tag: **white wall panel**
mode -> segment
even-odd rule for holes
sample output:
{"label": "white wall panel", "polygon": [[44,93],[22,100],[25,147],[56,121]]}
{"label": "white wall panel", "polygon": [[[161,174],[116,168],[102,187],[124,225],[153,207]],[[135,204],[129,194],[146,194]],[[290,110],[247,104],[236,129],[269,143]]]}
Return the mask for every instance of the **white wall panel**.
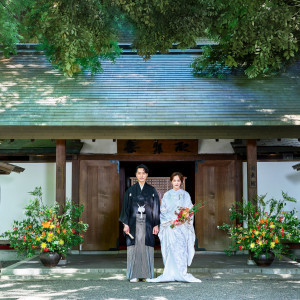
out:
{"label": "white wall panel", "polygon": [[[20,220],[24,215],[24,208],[32,197],[29,193],[34,190],[36,186],[42,186],[43,198],[45,204],[53,204],[55,200],[56,188],[56,180],[55,176],[56,170],[56,163],[15,163],[19,166],[25,168],[25,171],[19,174],[13,172],[9,175],[0,175],[0,234],[11,228],[12,223],[15,219]],[[72,163],[67,163],[66,170],[66,197],[71,198]]]}

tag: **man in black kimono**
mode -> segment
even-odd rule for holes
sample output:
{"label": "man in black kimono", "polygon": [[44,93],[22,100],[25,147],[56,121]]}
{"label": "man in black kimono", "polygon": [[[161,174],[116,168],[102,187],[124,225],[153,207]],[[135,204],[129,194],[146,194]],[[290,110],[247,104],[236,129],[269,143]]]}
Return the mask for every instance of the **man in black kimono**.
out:
{"label": "man in black kimono", "polygon": [[128,189],[125,194],[120,219],[124,226],[124,233],[126,234],[127,256],[127,278],[132,282],[136,282],[140,279],[154,278],[154,253],[155,237],[158,233],[158,228],[160,221],[160,202],[157,192],[154,187],[146,183],[146,180],[149,172],[147,167],[143,164],[136,167],[136,176],[139,181]]}

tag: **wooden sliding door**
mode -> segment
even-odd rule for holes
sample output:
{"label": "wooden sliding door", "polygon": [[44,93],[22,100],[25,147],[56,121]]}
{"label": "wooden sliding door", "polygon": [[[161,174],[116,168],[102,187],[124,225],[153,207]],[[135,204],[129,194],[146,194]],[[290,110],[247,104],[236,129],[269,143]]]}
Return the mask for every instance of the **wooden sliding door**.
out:
{"label": "wooden sliding door", "polygon": [[213,161],[197,162],[196,166],[195,185],[196,183],[195,190],[196,202],[205,201],[206,203],[205,207],[198,212],[195,217],[195,228],[198,241],[198,247],[208,250],[215,250],[219,251],[228,248],[228,235],[223,231],[217,229],[217,226],[229,221],[229,210],[236,202],[241,200],[242,195],[241,182],[241,162],[236,160],[225,160],[217,161]]}
{"label": "wooden sliding door", "polygon": [[85,241],[82,250],[108,250],[117,247],[117,241],[119,234],[119,179],[118,162],[113,161],[95,160],[80,160],[80,179],[79,202],[84,205],[84,212],[82,216],[83,222],[89,223],[89,228],[85,235]]}

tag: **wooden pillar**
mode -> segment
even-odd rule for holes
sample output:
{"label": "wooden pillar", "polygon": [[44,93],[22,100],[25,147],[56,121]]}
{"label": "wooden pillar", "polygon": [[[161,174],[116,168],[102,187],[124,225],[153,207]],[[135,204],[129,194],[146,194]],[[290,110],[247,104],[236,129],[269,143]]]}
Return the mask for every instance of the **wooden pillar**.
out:
{"label": "wooden pillar", "polygon": [[248,201],[253,201],[253,199],[257,197],[257,147],[256,140],[247,140],[247,189]]}
{"label": "wooden pillar", "polygon": [[77,155],[74,155],[72,159],[72,200],[75,204],[79,205],[79,159]]}
{"label": "wooden pillar", "polygon": [[56,202],[60,204],[60,206],[64,206],[66,202],[66,141],[64,140],[56,140]]}

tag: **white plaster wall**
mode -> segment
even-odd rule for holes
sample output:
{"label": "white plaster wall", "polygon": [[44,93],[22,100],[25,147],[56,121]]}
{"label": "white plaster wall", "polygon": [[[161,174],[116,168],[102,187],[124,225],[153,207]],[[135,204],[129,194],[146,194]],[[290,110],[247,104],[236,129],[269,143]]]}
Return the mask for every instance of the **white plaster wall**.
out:
{"label": "white plaster wall", "polygon": [[214,139],[205,139],[203,140],[199,140],[198,143],[198,153],[201,154],[230,154],[234,153],[234,151],[230,143],[234,141],[233,139],[219,139],[221,140],[217,141]]}
{"label": "white plaster wall", "polygon": [[[296,162],[258,162],[257,171],[257,181],[258,195],[262,195],[267,194],[266,200],[273,197],[277,199],[282,199],[282,191],[288,193],[288,195],[294,197],[297,201],[297,203],[290,203],[286,205],[286,210],[292,210],[295,206],[299,214],[297,214],[300,219],[300,171],[293,170],[292,166],[300,162],[294,161]],[[247,166],[246,161],[243,165],[243,196],[246,201],[247,199]]]}
{"label": "white plaster wall", "polygon": [[84,143],[80,153],[85,154],[116,154],[117,152],[117,141],[114,142],[112,139],[99,139],[94,142],[90,139],[83,139],[80,141]]}
{"label": "white plaster wall", "polygon": [[[34,190],[38,186],[42,186],[43,198],[44,203],[49,205],[54,203],[56,190],[56,163],[17,163],[15,164],[25,169],[25,171],[19,174],[14,172],[9,175],[0,175],[0,234],[11,228],[13,220],[21,219],[24,215],[24,208],[29,202],[32,196],[28,193]],[[72,163],[67,163],[66,170],[66,197],[71,198]]]}

